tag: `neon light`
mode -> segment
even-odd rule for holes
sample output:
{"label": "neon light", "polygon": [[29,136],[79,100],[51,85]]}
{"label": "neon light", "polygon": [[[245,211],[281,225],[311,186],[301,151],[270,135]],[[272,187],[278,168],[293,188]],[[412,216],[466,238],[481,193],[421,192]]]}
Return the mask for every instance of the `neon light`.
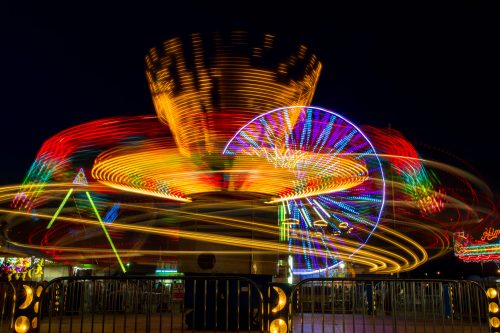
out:
{"label": "neon light", "polygon": [[126,272],[125,266],[124,266],[120,257],[108,232],[103,221],[102,221],[98,211],[88,191],[85,191],[86,194],[97,218],[102,228],[105,235],[108,240],[111,247],[119,263],[121,268],[124,273]]}
{"label": "neon light", "polygon": [[499,237],[500,235],[500,229],[495,229],[492,227],[488,228],[483,232],[483,233],[480,239],[483,241],[487,240],[490,241]]}
{"label": "neon light", "polygon": [[321,204],[319,204],[314,198],[313,200],[317,207],[319,207],[322,212],[328,217],[331,217],[331,215],[323,208]]}
{"label": "neon light", "polygon": [[70,196],[73,191],[73,188],[70,188],[70,189],[61,203],[59,207],[53,216],[46,228],[46,229],[50,229],[53,224],[60,213],[62,209],[66,203]]}
{"label": "neon light", "polygon": [[[313,226],[318,227],[324,227],[328,226],[328,222],[324,220],[320,219],[321,220],[316,220],[312,222]],[[321,232],[320,235],[322,236]]]}
{"label": "neon light", "polygon": [[405,193],[409,195],[420,210],[421,214],[424,216],[438,213],[443,210],[445,193],[443,189],[439,187],[440,181],[432,171],[428,171],[424,166],[421,159],[412,144],[405,139],[401,133],[392,129],[380,129],[368,126],[362,128],[370,137],[380,153],[386,154],[391,166],[397,175],[401,180]]}
{"label": "neon light", "polygon": [[178,274],[178,272],[177,270],[161,269],[156,269],[155,272],[156,275],[169,275]]}
{"label": "neon light", "polygon": [[300,220],[293,218],[290,218],[282,220],[282,224],[285,225],[296,225],[300,224]]}
{"label": "neon light", "polygon": [[486,243],[487,240],[493,240],[497,238],[500,231],[492,227],[488,227],[483,232],[479,240],[474,240],[472,236],[463,232],[455,233],[453,238],[454,242],[454,250],[455,254],[460,260],[468,262],[487,262],[489,261],[500,262],[500,243]]}
{"label": "neon light", "polygon": [[80,168],[79,172],[78,172],[73,181],[73,184],[77,185],[81,185],[88,186],[88,182],[84,172],[83,168]]}
{"label": "neon light", "polygon": [[[30,168],[18,193],[26,193],[28,201],[35,207],[42,203],[45,186],[54,181],[54,175],[58,176],[73,173],[74,168],[72,160],[93,159],[91,151],[99,152],[104,147],[108,148],[110,144],[122,143],[140,138],[151,138],[165,133],[165,129],[154,116],[135,116],[131,117],[118,117],[101,119],[73,127],[56,134],[44,143],[37,155],[36,159]],[[14,207],[30,210],[21,206],[22,203],[15,199],[12,203]],[[74,179],[65,178],[65,182],[70,182]]]}
{"label": "neon light", "polygon": [[286,234],[286,224],[283,223],[285,216],[285,210],[283,205],[282,204],[279,208],[278,213],[278,224],[280,228],[280,241],[283,241],[287,239]]}
{"label": "neon light", "polygon": [[114,222],[118,216],[118,212],[120,208],[120,204],[119,203],[115,203],[110,209],[103,220],[104,222],[109,224]]}
{"label": "neon light", "polygon": [[293,283],[293,279],[294,265],[293,257],[294,256],[290,255],[288,257],[288,274],[287,281],[290,285],[291,284]]}

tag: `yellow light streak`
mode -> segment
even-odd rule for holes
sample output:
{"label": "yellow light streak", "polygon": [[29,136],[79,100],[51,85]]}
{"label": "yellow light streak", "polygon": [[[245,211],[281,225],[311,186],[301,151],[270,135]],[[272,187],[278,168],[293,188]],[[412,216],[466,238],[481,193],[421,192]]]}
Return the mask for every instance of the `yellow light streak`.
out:
{"label": "yellow light streak", "polygon": [[[354,237],[341,235],[336,238],[333,234],[308,232],[304,230],[296,230],[290,236],[298,240],[308,238],[312,243],[320,241],[322,250],[310,251],[309,255],[324,258],[333,254],[337,259],[357,264],[362,269],[377,273],[404,272],[415,268],[428,260],[435,258],[452,249],[447,234],[447,226],[451,225],[455,228],[465,228],[478,225],[484,215],[492,212],[487,202],[478,204],[469,202],[461,196],[453,196],[453,192],[448,192],[444,209],[452,212],[457,211],[466,217],[456,222],[440,221],[436,224],[423,223],[418,216],[399,216],[395,219],[381,219],[379,227],[372,235],[369,243],[352,256],[352,251],[358,248],[360,244]],[[183,222],[196,220],[220,226],[258,232],[272,239],[279,236],[279,228],[273,224],[219,215],[226,209],[236,212],[240,209],[242,214],[254,204],[251,200],[242,202],[232,208],[233,203],[224,203],[219,212],[220,202],[204,203],[193,196],[192,208],[166,209],[159,206],[124,202],[121,207],[134,213],[106,227],[112,230],[141,234],[148,234],[232,246],[236,250],[228,251],[217,251],[213,253],[241,255],[252,253],[256,254],[287,253],[294,255],[303,255],[304,251],[301,247],[280,246],[277,241],[260,239],[250,242],[244,237],[228,236],[211,232],[197,232],[178,229],[171,222],[180,223],[180,229]],[[0,215],[11,226],[9,230],[26,221],[30,221],[32,217],[48,221],[54,217],[52,212],[59,206],[52,206],[75,185],[70,183],[52,183],[48,184],[33,185],[30,189],[35,194],[40,188],[44,188],[44,198],[53,205],[45,208],[37,208],[36,212],[27,212],[7,207],[19,189],[19,185],[0,186]],[[74,246],[74,237],[68,234],[59,237],[56,245],[30,245],[8,241],[21,248],[51,251],[65,251],[59,256],[68,260],[85,261],[92,258],[110,258],[116,255],[111,249],[99,249]],[[186,256],[193,255],[204,251],[162,251],[143,248],[139,242],[132,248],[119,249],[122,256],[136,260],[148,261],[160,255]],[[465,181],[476,189],[484,189],[484,195],[488,198],[487,186],[470,174],[433,161],[424,161],[425,165],[446,172]],[[87,218],[79,218],[70,209],[62,216],[57,216],[58,221],[89,226],[86,236],[90,241],[98,235],[92,228],[102,228],[101,223]],[[238,167],[231,176],[238,177],[242,175],[254,177],[266,169],[256,170],[245,166],[246,160],[234,161]],[[405,210],[411,209],[411,203],[403,200],[389,200],[387,204]],[[92,183],[86,190],[109,194],[109,187]],[[370,230],[369,224],[366,220],[367,227],[358,224],[356,232],[365,233]],[[395,181],[394,188],[396,192],[403,189],[402,185]],[[432,248],[426,247],[425,239],[432,239]],[[209,209],[210,213],[195,213],[199,206],[201,211]],[[75,188],[73,193],[83,192],[83,189]],[[36,231],[40,233],[46,228],[42,226]],[[151,213],[155,216],[155,220],[150,220]],[[286,178],[292,174],[284,172]],[[195,174],[201,172],[193,168]],[[8,239],[16,238],[11,235]],[[406,234],[403,230],[409,230]]]}
{"label": "yellow light streak", "polygon": [[[217,153],[238,129],[260,113],[287,105],[309,105],[315,90],[321,68],[320,62],[304,47],[291,50],[290,56],[274,66],[254,66],[256,54],[252,52],[242,53],[241,45],[246,45],[249,51],[258,48],[268,50],[260,55],[259,63],[266,63],[267,58],[276,52],[273,45],[265,46],[268,39],[274,40],[273,36],[267,35],[253,39],[244,32],[232,32],[230,39],[237,42],[237,47],[219,34],[206,35],[193,34],[189,43],[193,55],[192,59],[186,59],[185,46],[179,37],[164,42],[160,49],[152,48],[146,58],[146,72],[156,111],[160,120],[168,125],[173,133],[180,153],[186,156],[202,153]],[[211,58],[207,59],[205,49],[209,44],[212,48]],[[187,66],[188,61],[193,67]],[[292,71],[297,75],[291,76]]]}
{"label": "yellow light streak", "polygon": [[98,220],[102,228],[105,235],[108,240],[113,251],[114,252],[117,259],[121,268],[124,273],[126,272],[125,266],[124,266],[120,257],[108,232],[104,223],[101,219],[100,215],[88,191],[85,191],[86,194]]}
{"label": "yellow light streak", "polygon": [[57,210],[47,226],[46,229],[50,229],[52,225],[55,221],[57,217],[60,213],[65,204],[69,198],[73,191],[73,188],[71,188],[65,197]]}

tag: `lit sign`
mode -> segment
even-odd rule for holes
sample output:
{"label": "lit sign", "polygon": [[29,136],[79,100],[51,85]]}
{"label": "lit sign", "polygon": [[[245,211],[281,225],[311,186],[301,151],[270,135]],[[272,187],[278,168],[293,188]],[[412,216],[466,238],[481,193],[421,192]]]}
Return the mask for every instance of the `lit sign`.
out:
{"label": "lit sign", "polygon": [[482,242],[483,241],[487,240],[489,241],[498,238],[500,235],[500,229],[495,229],[492,227],[488,228],[486,228],[481,237]]}

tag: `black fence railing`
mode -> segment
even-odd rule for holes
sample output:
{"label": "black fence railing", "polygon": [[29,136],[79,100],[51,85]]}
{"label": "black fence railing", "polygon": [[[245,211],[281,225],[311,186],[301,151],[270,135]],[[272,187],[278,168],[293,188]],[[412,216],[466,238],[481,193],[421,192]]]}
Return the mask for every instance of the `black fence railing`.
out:
{"label": "black fence railing", "polygon": [[126,277],[120,278],[112,277],[60,278],[53,280],[44,288],[39,315],[38,332],[173,332],[196,331],[264,331],[264,310],[263,295],[254,281],[241,277],[220,277],[195,276],[166,278],[150,277]]}
{"label": "black fence railing", "polygon": [[293,332],[378,332],[382,333],[419,332],[490,332],[488,304],[484,289],[478,284],[472,281],[364,279],[308,279],[300,282],[291,290],[288,319],[288,331]]}
{"label": "black fence railing", "polygon": [[447,280],[355,279],[306,279],[294,286],[248,279],[243,277],[221,276],[143,277],[124,276],[120,277],[62,277],[41,285],[33,282],[15,281],[0,282],[0,304],[2,312],[0,323],[0,333],[7,332],[25,333],[30,332],[57,333],[76,332],[116,333],[141,332],[269,332],[276,333],[299,332],[365,332],[395,333],[446,332],[475,333],[500,331],[500,312],[498,288],[493,285],[487,290],[475,282]]}

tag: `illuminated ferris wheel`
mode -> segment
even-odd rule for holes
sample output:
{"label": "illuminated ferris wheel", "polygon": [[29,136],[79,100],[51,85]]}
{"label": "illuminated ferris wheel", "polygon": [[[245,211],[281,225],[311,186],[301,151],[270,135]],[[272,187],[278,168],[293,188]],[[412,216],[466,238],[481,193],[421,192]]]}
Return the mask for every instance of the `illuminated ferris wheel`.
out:
{"label": "illuminated ferris wheel", "polygon": [[[310,274],[333,267],[341,261],[355,255],[368,240],[378,224],[384,204],[385,184],[383,172],[380,161],[371,143],[358,127],[343,117],[331,111],[315,107],[287,107],[277,109],[260,115],[241,128],[225,147],[223,154],[234,156],[234,163],[245,161],[244,165],[254,165],[256,170],[263,164],[268,166],[264,172],[273,171],[284,175],[281,179],[288,184],[280,192],[273,195],[267,203],[277,205],[279,212],[280,239],[288,243],[294,254],[294,274]],[[301,249],[301,255],[297,254],[297,249]]]}

